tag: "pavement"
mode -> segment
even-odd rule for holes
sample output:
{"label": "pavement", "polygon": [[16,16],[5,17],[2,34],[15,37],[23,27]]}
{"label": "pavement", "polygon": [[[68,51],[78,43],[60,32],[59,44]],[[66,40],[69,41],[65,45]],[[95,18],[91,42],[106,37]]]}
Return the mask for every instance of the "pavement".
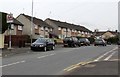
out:
{"label": "pavement", "polygon": [[[12,47],[11,49],[7,48],[9,49],[5,48],[7,49],[1,49],[0,52],[0,57],[6,57],[15,55],[19,54],[33,52],[29,49],[31,48],[27,46],[28,47],[20,47],[22,48],[16,47]],[[62,47],[62,44],[58,44],[58,45],[55,46],[57,47]]]}

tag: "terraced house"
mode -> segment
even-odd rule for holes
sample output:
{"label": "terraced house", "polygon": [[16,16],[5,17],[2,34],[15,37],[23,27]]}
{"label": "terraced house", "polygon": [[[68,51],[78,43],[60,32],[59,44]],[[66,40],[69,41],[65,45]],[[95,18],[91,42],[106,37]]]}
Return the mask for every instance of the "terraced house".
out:
{"label": "terraced house", "polygon": [[40,37],[49,37],[49,31],[50,33],[53,29],[53,27],[49,26],[47,23],[40,19],[35,17],[33,17],[33,23],[31,20],[31,16],[26,15],[24,14],[20,14],[17,18],[17,20],[21,22],[23,24],[24,24],[23,30],[23,34],[26,35],[31,35],[31,22],[33,24],[32,27],[32,38],[35,39],[39,38]]}
{"label": "terraced house", "polygon": [[82,26],[68,23],[67,22],[63,22],[55,20],[49,18],[45,20],[46,23],[53,27],[54,27],[53,33],[56,35],[58,35],[58,37],[62,39],[66,37],[75,36],[86,37],[90,37],[92,35],[92,31],[91,31],[88,29]]}

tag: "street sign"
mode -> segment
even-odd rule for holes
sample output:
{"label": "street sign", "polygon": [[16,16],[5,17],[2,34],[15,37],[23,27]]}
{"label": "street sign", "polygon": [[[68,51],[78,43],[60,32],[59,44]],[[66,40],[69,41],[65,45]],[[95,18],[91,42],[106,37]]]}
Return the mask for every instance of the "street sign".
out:
{"label": "street sign", "polygon": [[8,14],[7,17],[7,23],[12,23],[13,21],[13,14]]}

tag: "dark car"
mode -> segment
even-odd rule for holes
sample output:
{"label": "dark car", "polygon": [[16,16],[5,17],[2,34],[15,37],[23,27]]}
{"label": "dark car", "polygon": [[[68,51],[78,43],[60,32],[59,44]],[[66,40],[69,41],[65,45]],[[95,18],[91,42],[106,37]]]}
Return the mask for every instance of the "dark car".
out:
{"label": "dark car", "polygon": [[79,41],[81,45],[90,46],[90,41],[86,38],[80,38]]}
{"label": "dark car", "polygon": [[35,42],[31,44],[31,50],[42,50],[46,51],[49,50],[54,50],[55,48],[55,42],[52,40],[48,38],[38,38]]}
{"label": "dark car", "polygon": [[74,47],[79,46],[80,47],[81,46],[77,38],[75,37],[65,37],[63,40],[64,47],[69,46],[70,47]]}
{"label": "dark car", "polygon": [[103,39],[95,39],[94,46],[100,45],[105,46],[107,45],[105,40]]}

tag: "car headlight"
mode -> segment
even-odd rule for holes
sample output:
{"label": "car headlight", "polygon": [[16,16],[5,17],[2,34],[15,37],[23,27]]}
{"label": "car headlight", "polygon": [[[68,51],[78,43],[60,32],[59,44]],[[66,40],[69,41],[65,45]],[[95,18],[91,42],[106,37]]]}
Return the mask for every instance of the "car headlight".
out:
{"label": "car headlight", "polygon": [[39,45],[39,47],[43,47],[45,45]]}

